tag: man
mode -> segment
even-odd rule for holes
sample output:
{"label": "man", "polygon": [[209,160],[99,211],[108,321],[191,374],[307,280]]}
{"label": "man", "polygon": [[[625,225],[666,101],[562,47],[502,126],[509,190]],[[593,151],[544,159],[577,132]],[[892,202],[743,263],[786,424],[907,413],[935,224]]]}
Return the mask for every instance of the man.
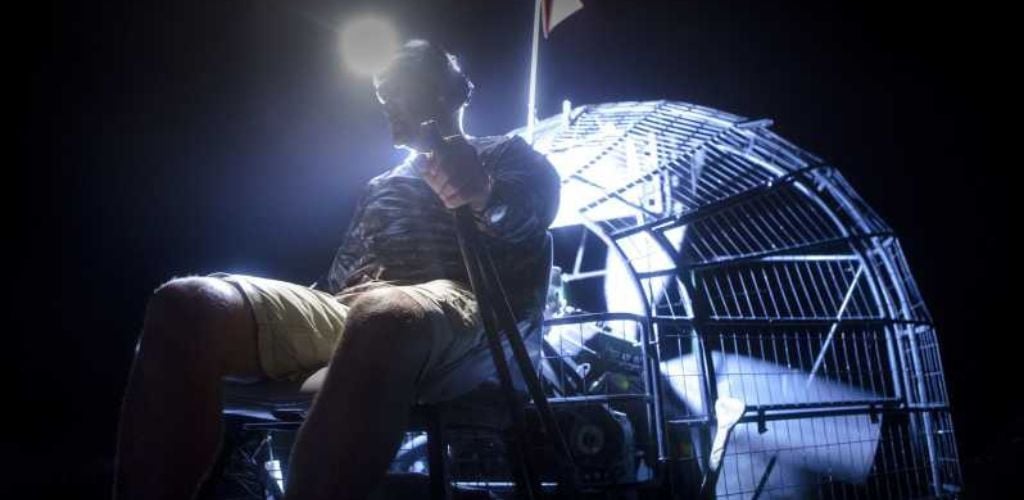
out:
{"label": "man", "polygon": [[[543,307],[543,280],[536,277],[547,261],[542,248],[559,203],[559,177],[549,162],[519,137],[470,137],[463,134],[461,117],[473,87],[452,56],[426,41],[406,43],[373,80],[396,146],[411,149],[407,161],[369,181],[321,290],[264,278],[218,273],[209,276],[175,279],[159,287],[150,299],[122,410],[114,495],[120,499],[191,498],[216,457],[221,439],[220,380],[304,379],[319,369],[324,381],[294,445],[287,494],[288,499],[363,498],[378,484],[399,444],[410,407],[416,402],[435,402],[457,397],[493,374],[479,316],[456,239],[452,209],[469,204],[521,325],[539,318]],[[420,124],[433,119],[446,142],[436,154],[428,155]]]}

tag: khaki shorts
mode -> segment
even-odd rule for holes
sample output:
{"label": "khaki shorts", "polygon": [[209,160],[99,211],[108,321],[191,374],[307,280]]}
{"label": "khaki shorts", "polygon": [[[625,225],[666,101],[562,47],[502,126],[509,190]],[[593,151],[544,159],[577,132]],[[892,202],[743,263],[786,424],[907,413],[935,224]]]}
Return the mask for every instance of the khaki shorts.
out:
{"label": "khaki shorts", "polygon": [[488,350],[474,295],[468,287],[452,280],[440,279],[419,284],[398,285],[385,281],[374,281],[344,290],[336,296],[298,284],[246,275],[214,273],[208,276],[222,279],[236,286],[251,304],[257,325],[257,340],[261,367],[271,379],[301,381],[327,364],[344,332],[349,308],[361,292],[382,287],[393,287],[405,293],[424,308],[432,323],[431,331],[422,333],[433,337],[431,352],[418,381],[418,401],[432,402],[450,399],[470,390],[484,380],[493,376],[493,363]]}

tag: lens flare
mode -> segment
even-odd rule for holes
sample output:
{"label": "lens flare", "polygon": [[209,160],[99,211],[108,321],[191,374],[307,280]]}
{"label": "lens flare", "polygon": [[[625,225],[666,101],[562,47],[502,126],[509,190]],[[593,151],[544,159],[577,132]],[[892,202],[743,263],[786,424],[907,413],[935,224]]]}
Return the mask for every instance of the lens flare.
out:
{"label": "lens flare", "polygon": [[340,46],[343,63],[354,72],[363,76],[368,76],[383,68],[391,56],[398,49],[398,35],[393,26],[385,20],[374,17],[365,17],[350,21],[341,31],[340,40]]}

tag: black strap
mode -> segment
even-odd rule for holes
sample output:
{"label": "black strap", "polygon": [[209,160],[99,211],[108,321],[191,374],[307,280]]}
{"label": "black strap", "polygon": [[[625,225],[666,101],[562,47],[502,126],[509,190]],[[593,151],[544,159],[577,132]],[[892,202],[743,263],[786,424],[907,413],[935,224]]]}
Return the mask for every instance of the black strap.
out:
{"label": "black strap", "polygon": [[525,409],[517,397],[511,381],[511,376],[499,335],[499,330],[504,331],[516,363],[538,412],[544,432],[552,440],[564,466],[560,474],[563,486],[571,488],[576,484],[575,469],[570,451],[558,425],[536,373],[533,368],[513,311],[501,283],[499,274],[492,258],[480,241],[472,213],[467,205],[455,210],[456,229],[463,257],[484,325],[490,349],[503,390],[509,403],[519,454],[524,463],[522,474],[529,498],[537,498],[540,493],[540,486],[525,420]]}

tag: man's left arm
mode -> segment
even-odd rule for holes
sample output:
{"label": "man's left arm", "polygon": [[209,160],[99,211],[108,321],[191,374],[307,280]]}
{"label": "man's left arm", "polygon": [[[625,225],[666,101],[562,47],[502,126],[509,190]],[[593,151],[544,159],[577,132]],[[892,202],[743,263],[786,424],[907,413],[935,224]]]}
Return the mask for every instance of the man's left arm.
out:
{"label": "man's left arm", "polygon": [[486,164],[482,163],[474,147],[460,136],[445,139],[448,144],[435,155],[413,163],[423,178],[439,197],[444,205],[451,210],[465,204],[470,206],[478,228],[487,235],[510,244],[533,241],[548,228],[556,216],[560,201],[560,179],[558,173],[548,160],[517,135],[496,146]]}
{"label": "man's left arm", "polygon": [[513,136],[503,147],[498,156],[487,169],[492,181],[490,194],[483,206],[473,209],[478,228],[492,237],[511,244],[517,244],[532,240],[544,233],[556,217],[560,201],[561,184],[559,175],[551,163],[519,136]]}

